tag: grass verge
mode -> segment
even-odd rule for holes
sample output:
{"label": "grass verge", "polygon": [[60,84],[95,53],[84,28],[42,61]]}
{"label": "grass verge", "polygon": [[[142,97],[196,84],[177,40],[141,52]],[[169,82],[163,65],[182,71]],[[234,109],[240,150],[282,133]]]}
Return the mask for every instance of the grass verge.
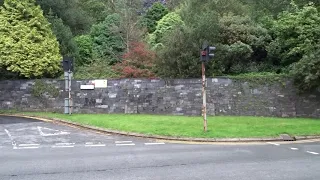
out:
{"label": "grass verge", "polygon": [[284,133],[292,135],[320,135],[320,119],[292,118],[255,117],[242,117],[222,116],[208,117],[208,132],[204,133],[203,130],[203,122],[201,117],[172,116],[156,115],[146,115],[104,114],[79,114],[67,115],[54,113],[36,112],[25,112],[19,114],[39,116],[40,117],[57,118],[73,122],[114,130],[141,133],[151,135],[160,135],[180,137],[218,138],[222,138],[269,137],[278,137],[279,135]]}

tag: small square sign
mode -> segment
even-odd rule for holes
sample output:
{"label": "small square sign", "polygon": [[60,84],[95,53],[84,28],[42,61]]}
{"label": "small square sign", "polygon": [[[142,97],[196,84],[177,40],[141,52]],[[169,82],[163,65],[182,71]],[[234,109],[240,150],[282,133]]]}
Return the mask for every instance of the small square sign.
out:
{"label": "small square sign", "polygon": [[94,80],[94,83],[93,81],[95,88],[107,88],[107,80]]}

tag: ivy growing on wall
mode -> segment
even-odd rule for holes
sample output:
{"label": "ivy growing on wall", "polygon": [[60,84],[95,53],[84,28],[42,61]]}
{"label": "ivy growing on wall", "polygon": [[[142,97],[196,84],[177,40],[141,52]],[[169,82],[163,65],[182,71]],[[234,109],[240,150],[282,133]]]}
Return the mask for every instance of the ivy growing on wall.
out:
{"label": "ivy growing on wall", "polygon": [[247,74],[243,74],[236,76],[226,76],[229,78],[235,80],[244,81],[249,83],[253,85],[265,85],[280,84],[285,87],[286,85],[287,80],[291,78],[287,75],[282,74],[266,73],[258,73],[260,74],[254,73],[249,73]]}
{"label": "ivy growing on wall", "polygon": [[34,86],[32,87],[31,92],[34,97],[41,98],[47,93],[47,95],[53,97],[57,97],[59,94],[59,90],[52,84],[48,84],[43,80],[35,80]]}

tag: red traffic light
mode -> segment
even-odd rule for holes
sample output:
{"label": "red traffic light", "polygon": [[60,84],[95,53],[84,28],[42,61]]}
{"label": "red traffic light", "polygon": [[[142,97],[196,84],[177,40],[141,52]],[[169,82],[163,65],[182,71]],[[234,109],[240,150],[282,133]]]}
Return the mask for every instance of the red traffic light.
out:
{"label": "red traffic light", "polygon": [[204,56],[206,56],[207,52],[206,54],[206,51],[201,51],[201,55]]}

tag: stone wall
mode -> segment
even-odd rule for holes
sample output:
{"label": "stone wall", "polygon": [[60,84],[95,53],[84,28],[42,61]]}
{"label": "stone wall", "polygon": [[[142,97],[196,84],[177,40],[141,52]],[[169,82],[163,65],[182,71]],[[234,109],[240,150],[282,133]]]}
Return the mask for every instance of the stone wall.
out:
{"label": "stone wall", "polygon": [[[80,85],[90,84],[91,80],[72,81],[72,93],[74,109],[74,113],[130,113],[153,114],[194,115],[201,115],[202,102],[201,89],[202,85],[200,79],[183,79],[161,80],[133,79],[119,79],[115,80],[108,80],[108,87],[92,90],[80,90]],[[320,117],[320,89],[310,94],[298,95],[294,87],[290,81],[267,84],[260,84],[243,81],[224,78],[207,78],[207,110],[209,115],[239,115],[262,116],[295,117]],[[64,108],[64,99],[68,94],[64,89],[64,81],[56,80],[43,80],[47,88],[42,89],[43,92],[36,91],[35,80],[19,80],[15,81],[0,81],[0,109],[16,109],[26,111],[44,111],[63,112]]]}

